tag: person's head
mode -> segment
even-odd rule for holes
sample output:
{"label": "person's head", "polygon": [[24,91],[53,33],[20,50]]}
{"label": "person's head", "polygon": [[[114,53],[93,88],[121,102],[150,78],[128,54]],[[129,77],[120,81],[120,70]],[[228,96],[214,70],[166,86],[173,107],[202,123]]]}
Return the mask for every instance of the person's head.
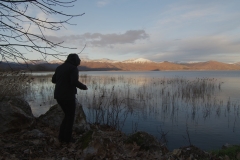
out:
{"label": "person's head", "polygon": [[71,63],[72,64],[76,66],[79,66],[81,61],[78,55],[73,53],[74,54],[69,54],[65,62]]}

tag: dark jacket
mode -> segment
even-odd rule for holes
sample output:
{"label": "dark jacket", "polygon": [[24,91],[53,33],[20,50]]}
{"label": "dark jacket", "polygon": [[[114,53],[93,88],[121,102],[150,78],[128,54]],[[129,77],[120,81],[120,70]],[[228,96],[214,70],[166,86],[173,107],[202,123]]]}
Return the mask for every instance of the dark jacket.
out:
{"label": "dark jacket", "polygon": [[57,67],[54,74],[52,78],[52,83],[55,83],[54,97],[55,99],[64,100],[68,100],[75,99],[75,94],[77,94],[77,90],[76,87],[80,89],[85,90],[87,89],[86,85],[85,85],[78,81],[79,76],[77,67],[80,63],[80,60],[77,54],[69,54],[69,55],[66,61],[61,65]]}

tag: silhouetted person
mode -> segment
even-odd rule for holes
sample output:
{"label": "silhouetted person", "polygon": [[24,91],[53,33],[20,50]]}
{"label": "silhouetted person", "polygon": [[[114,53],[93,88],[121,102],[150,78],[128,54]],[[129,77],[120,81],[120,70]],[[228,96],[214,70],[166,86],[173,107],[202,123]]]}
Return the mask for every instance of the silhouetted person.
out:
{"label": "silhouetted person", "polygon": [[58,136],[59,141],[65,142],[67,143],[72,142],[74,141],[72,137],[72,130],[74,121],[75,113],[75,108],[76,104],[75,99],[75,94],[77,94],[77,88],[84,90],[88,90],[87,86],[78,81],[79,76],[77,66],[79,66],[81,61],[77,54],[69,54],[66,61],[62,64],[56,68],[55,72],[52,78],[52,83],[55,83],[54,98],[55,98],[65,114],[65,116],[61,124],[59,132],[59,138]]}

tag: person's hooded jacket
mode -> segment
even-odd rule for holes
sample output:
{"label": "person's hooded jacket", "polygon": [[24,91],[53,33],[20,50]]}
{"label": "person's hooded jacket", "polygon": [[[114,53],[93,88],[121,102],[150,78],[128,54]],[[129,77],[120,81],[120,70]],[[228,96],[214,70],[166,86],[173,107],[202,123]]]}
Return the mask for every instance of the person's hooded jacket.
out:
{"label": "person's hooded jacket", "polygon": [[52,78],[52,83],[55,83],[54,97],[55,99],[64,100],[68,100],[75,99],[75,94],[77,94],[77,90],[76,87],[80,89],[85,90],[87,89],[86,85],[85,85],[78,81],[79,76],[77,66],[79,66],[81,61],[77,54],[69,54],[66,61],[61,65],[57,67],[54,74]]}

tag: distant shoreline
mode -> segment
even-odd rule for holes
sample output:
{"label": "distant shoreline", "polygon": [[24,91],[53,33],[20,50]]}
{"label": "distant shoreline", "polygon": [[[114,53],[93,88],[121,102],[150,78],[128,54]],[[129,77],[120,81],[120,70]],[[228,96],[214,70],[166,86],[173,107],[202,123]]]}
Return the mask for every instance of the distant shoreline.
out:
{"label": "distant shoreline", "polygon": [[[78,66],[79,71],[240,71],[240,65],[236,64],[230,64],[214,61],[201,62],[185,64],[174,63],[165,61],[161,63],[120,63],[98,62],[82,62],[80,66]],[[11,70],[11,68],[14,70],[19,70],[40,71],[45,72],[50,71],[48,72],[55,71],[55,69],[62,63],[47,63],[33,64],[29,64],[27,67],[26,64],[11,63],[11,67],[10,69],[9,64],[3,62],[1,63],[0,64],[0,70]]]}

